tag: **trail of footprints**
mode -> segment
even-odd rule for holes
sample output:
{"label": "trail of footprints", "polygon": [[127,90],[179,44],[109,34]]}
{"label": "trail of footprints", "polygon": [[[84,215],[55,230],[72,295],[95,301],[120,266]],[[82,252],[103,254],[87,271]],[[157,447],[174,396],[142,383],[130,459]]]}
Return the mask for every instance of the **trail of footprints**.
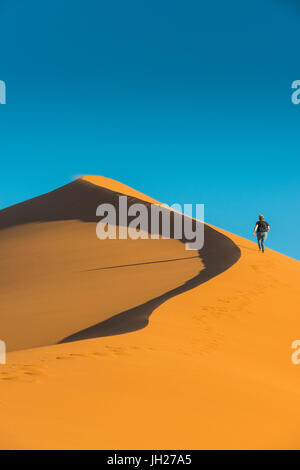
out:
{"label": "trail of footprints", "polygon": [[40,359],[41,366],[30,364],[14,364],[14,363],[3,366],[3,370],[0,369],[0,381],[34,382],[38,383],[42,377],[54,375],[47,371],[48,366],[45,362],[62,361],[74,360],[79,358],[86,359],[94,359],[111,358],[121,356],[130,356],[132,352],[137,350],[150,351],[154,351],[156,348],[135,346],[127,347],[105,346],[104,350],[100,351],[83,353],[62,353],[58,355],[55,355]]}
{"label": "trail of footprints", "polygon": [[[255,289],[248,289],[244,291],[236,291],[236,293],[227,298],[220,298],[216,299],[215,305],[201,305],[201,312],[206,312],[215,316],[227,316],[234,317],[237,312],[240,312],[240,310],[251,305],[252,299],[258,297],[265,292],[265,291],[269,286],[265,283],[265,284],[256,286]],[[201,320],[202,316],[198,316],[198,320]]]}
{"label": "trail of footprints", "polygon": [[[77,358],[90,359],[101,359],[110,357],[129,356],[136,350],[151,351],[155,351],[156,348],[135,346],[127,347],[110,346],[106,345],[102,351],[83,353],[63,353],[40,359],[41,366],[30,364],[8,364],[0,367],[0,381],[34,382],[38,383],[43,376],[52,376],[47,370],[47,363],[57,360],[61,361],[72,360]],[[223,316],[233,317],[242,307],[246,307],[251,300],[251,296],[258,296],[263,293],[267,285],[257,286],[255,290],[237,291],[235,295],[228,298],[221,298],[217,299],[218,305],[214,306],[210,305],[201,305],[202,316],[197,313],[192,319],[202,322],[205,331],[205,323],[206,315]],[[215,339],[217,343],[221,338]],[[191,354],[186,352],[185,355]]]}
{"label": "trail of footprints", "polygon": [[38,367],[34,365],[28,364],[19,365],[15,364],[11,364],[4,366],[6,370],[0,371],[0,381],[8,381],[31,382],[38,382],[40,377],[48,374],[45,371],[45,366],[42,367]]}

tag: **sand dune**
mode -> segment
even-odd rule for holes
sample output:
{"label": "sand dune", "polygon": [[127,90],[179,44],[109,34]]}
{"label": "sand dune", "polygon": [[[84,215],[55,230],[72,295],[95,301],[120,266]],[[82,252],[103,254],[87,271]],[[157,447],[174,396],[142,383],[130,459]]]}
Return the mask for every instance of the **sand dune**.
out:
{"label": "sand dune", "polygon": [[[152,304],[158,305],[158,296],[164,299],[190,288],[191,281],[196,285],[221,271],[234,262],[239,254],[230,240],[220,235],[214,230],[208,228],[206,249],[202,256],[205,264],[197,252],[186,251],[184,243],[174,239],[100,240],[96,237],[96,209],[100,203],[109,202],[118,208],[118,195],[126,193],[130,198],[129,205],[141,201],[137,196],[150,203],[151,199],[119,183],[100,177],[85,177],[47,194],[6,209],[0,212],[0,241],[2,253],[0,293],[2,297],[1,334],[9,351],[53,344],[63,341],[115,334],[132,330],[145,326],[149,315],[153,309]],[[220,255],[226,245],[227,258],[220,257],[221,263],[214,260],[208,263],[209,239],[213,251]],[[122,313],[112,323],[103,321]],[[107,189],[110,184],[115,191]],[[105,186],[94,185],[95,181]],[[144,307],[149,301],[151,306]],[[136,306],[143,306],[137,311]]]}
{"label": "sand dune", "polygon": [[95,233],[95,209],[100,202],[117,202],[118,194],[129,194],[131,203],[138,201],[157,202],[122,184],[101,177],[85,177],[53,192],[0,211],[1,281],[1,339],[5,340],[10,351],[5,366],[0,366],[1,448],[154,448],[299,448],[300,369],[291,362],[291,342],[300,336],[299,297],[298,289],[300,273],[298,262],[268,249],[264,256],[258,252],[254,243],[212,227],[205,225],[205,246],[199,253],[187,251],[180,240],[97,240]]}

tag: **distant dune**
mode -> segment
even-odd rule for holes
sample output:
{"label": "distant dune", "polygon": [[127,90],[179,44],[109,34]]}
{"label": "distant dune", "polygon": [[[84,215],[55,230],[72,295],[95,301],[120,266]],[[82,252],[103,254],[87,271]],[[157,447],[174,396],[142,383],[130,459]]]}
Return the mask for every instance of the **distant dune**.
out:
{"label": "distant dune", "polygon": [[0,276],[1,320],[0,339],[7,342],[7,365],[0,365],[0,447],[4,449],[63,448],[155,449],[224,448],[299,448],[300,367],[291,363],[291,343],[300,337],[299,295],[300,263],[268,249],[263,256],[254,243],[205,224],[205,245],[199,252],[185,250],[184,239],[99,240],[96,236],[96,208],[100,203],[109,202],[118,207],[118,195],[128,195],[130,202],[160,203],[127,186],[104,177],[87,176],[49,193],[0,211]]}

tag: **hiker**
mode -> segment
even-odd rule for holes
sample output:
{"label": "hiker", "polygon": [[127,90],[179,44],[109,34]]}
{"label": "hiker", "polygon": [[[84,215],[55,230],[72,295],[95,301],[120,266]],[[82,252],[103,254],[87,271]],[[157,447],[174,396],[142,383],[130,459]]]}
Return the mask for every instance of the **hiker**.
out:
{"label": "hiker", "polygon": [[260,214],[258,217],[259,217],[259,219],[256,223],[253,234],[254,236],[257,235],[257,237],[259,249],[263,254],[265,250],[264,246],[264,243],[267,237],[267,235],[270,229],[268,222],[264,220],[264,216]]}

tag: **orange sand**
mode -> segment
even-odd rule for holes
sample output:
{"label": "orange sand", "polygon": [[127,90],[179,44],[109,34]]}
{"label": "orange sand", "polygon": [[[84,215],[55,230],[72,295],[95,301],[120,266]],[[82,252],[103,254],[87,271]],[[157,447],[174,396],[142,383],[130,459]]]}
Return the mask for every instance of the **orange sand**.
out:
{"label": "orange sand", "polygon": [[[7,340],[10,351],[7,356],[7,365],[0,365],[0,448],[5,449],[76,449],[80,448],[137,449],[216,449],[247,448],[299,449],[300,401],[300,367],[291,363],[291,343],[300,336],[299,293],[300,263],[268,249],[263,256],[254,243],[218,229],[241,249],[241,258],[228,269],[196,287],[169,298],[154,309],[145,328],[122,334],[54,345],[65,337],[149,300],[184,283],[203,269],[203,259],[199,258],[152,264],[139,264],[147,261],[188,257],[195,252],[185,251],[182,243],[176,240],[98,241],[95,235],[95,223],[78,220],[49,220],[12,225],[10,218],[10,226],[0,230],[1,262],[1,339]],[[145,196],[111,180],[88,178],[87,184],[99,184],[108,189],[145,200]],[[79,272],[90,268],[126,264],[137,265],[100,271]]]}

